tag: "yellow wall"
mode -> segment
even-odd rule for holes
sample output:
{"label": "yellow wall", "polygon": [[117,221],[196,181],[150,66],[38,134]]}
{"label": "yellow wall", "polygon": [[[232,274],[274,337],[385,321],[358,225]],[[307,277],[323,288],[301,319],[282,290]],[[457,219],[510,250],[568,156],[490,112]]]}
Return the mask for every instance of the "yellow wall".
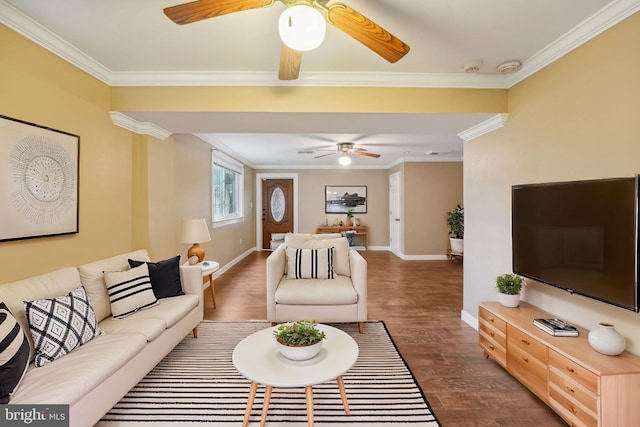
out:
{"label": "yellow wall", "polygon": [[193,112],[207,111],[216,112],[222,111],[245,112],[378,112],[435,113],[445,112],[456,113],[501,113],[507,110],[507,90],[479,89],[389,88],[308,87],[113,87],[111,109],[125,113],[133,111],[162,111]]}
{"label": "yellow wall", "polygon": [[[467,143],[465,147],[464,175],[465,211],[464,313],[475,318],[478,302],[485,300],[497,300],[494,285],[496,276],[511,271],[511,185],[516,184],[632,176],[640,172],[640,124],[639,115],[640,85],[638,77],[640,66],[640,13],[636,14],[509,90],[509,120],[502,129]],[[525,299],[568,321],[592,330],[601,320],[613,323],[626,338],[629,351],[640,355],[640,315],[576,295],[572,295],[541,284],[531,283],[525,290]]]}
{"label": "yellow wall", "polygon": [[132,217],[133,183],[132,170],[134,138],[131,133],[113,125],[108,114],[111,88],[0,24],[0,50],[2,57],[0,64],[0,113],[6,116],[68,132],[80,136],[79,194],[79,234],[8,242],[0,242],[0,257],[2,264],[0,271],[0,283],[6,282],[101,258],[132,249]]}

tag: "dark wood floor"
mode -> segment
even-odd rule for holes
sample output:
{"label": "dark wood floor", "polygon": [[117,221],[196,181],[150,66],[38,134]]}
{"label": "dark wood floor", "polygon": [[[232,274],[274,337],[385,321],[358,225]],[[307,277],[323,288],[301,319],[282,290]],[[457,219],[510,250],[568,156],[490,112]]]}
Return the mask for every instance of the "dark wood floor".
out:
{"label": "dark wood floor", "polygon": [[[484,359],[478,345],[477,332],[460,320],[462,305],[462,265],[445,261],[404,261],[388,252],[371,251],[362,253],[368,262],[368,304],[369,320],[384,320],[397,346],[416,377],[434,411],[444,427],[494,426],[531,427],[565,426],[566,424],[545,405],[493,361]],[[230,321],[266,319],[265,290],[265,260],[270,252],[255,252],[215,280],[218,309],[213,309],[208,289],[205,295],[205,319]]]}

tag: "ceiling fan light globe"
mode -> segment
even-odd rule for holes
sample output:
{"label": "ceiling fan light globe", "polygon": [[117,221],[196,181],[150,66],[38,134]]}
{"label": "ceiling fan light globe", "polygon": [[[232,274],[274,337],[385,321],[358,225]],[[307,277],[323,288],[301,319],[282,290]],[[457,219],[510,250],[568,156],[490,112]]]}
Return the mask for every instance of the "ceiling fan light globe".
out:
{"label": "ceiling fan light globe", "polygon": [[326,22],[324,17],[321,12],[309,6],[303,5],[297,5],[288,8],[282,13],[279,19],[279,32],[281,40],[290,48],[302,52],[313,50],[322,44],[326,31]]}
{"label": "ceiling fan light globe", "polygon": [[339,158],[339,163],[343,166],[347,166],[351,164],[351,159],[349,156],[345,155],[344,155]]}

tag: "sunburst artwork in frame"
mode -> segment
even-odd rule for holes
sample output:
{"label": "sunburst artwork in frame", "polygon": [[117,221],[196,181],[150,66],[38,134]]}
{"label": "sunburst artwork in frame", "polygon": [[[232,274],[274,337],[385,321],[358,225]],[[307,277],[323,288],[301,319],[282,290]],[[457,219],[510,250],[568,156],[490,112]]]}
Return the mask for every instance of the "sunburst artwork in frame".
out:
{"label": "sunburst artwork in frame", "polygon": [[6,241],[78,233],[79,163],[79,136],[39,125],[0,115],[0,170],[6,171],[0,177],[0,241]]}

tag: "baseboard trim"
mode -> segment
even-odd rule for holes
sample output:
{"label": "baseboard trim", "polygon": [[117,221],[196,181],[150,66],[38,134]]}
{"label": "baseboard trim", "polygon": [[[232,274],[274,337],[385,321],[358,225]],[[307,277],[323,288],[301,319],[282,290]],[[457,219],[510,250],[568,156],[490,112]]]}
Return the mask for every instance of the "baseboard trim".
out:
{"label": "baseboard trim", "polygon": [[473,329],[478,330],[479,327],[479,323],[477,318],[464,310],[462,310],[461,313],[461,320],[463,321],[473,328]]}
{"label": "baseboard trim", "polygon": [[239,262],[255,251],[256,251],[256,247],[253,247],[243,253],[226,264],[220,267],[220,269],[216,271],[213,275],[213,278],[216,279],[227,271]]}
{"label": "baseboard trim", "polygon": [[429,261],[435,261],[448,260],[448,256],[446,255],[413,255],[399,254],[395,254],[398,256],[402,259],[405,260]]}

